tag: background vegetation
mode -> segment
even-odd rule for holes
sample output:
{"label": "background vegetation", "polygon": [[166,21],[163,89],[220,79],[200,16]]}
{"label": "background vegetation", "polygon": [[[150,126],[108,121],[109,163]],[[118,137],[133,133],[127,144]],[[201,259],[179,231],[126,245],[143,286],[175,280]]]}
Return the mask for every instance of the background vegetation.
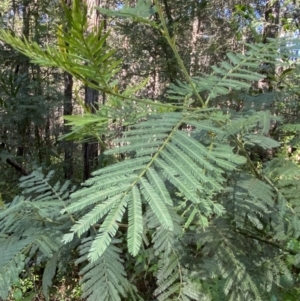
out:
{"label": "background vegetation", "polygon": [[0,132],[0,164],[2,173],[0,188],[0,300],[224,300],[299,300],[300,227],[299,110],[299,23],[300,9],[298,1],[204,1],[150,0],[126,1],[74,0],[58,1],[5,0],[0,3]]}

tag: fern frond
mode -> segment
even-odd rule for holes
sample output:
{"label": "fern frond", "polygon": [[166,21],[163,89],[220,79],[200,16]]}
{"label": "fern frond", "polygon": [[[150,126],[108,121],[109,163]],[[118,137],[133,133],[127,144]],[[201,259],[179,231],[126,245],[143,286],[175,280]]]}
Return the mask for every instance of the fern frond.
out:
{"label": "fern frond", "polygon": [[[171,99],[177,99],[181,100],[188,96],[194,95],[194,88],[200,93],[206,91],[207,91],[207,98],[206,103],[220,95],[224,95],[228,94],[233,90],[249,89],[251,85],[251,81],[256,81],[265,77],[261,74],[259,74],[261,61],[265,62],[270,61],[270,57],[275,60],[279,58],[282,53],[278,52],[277,47],[281,47],[281,49],[290,50],[290,47],[284,44],[285,40],[280,41],[278,46],[278,40],[274,40],[269,43],[256,44],[255,47],[249,46],[251,49],[245,54],[241,54],[227,53],[228,61],[221,62],[220,66],[212,66],[213,74],[204,76],[191,78],[195,87],[193,88],[191,85],[183,83],[179,81],[175,84],[170,85],[169,92]],[[257,59],[259,56],[260,60]]]}
{"label": "fern frond", "polygon": [[[223,217],[219,217],[210,223],[210,226],[204,231],[198,228],[198,235],[194,232],[189,233],[194,239],[194,243],[201,251],[201,255],[197,259],[193,259],[193,255],[187,255],[185,261],[188,267],[195,271],[199,267],[199,273],[194,277],[206,279],[208,277],[212,279],[225,279],[222,283],[223,289],[223,293],[228,297],[224,300],[246,300],[244,299],[264,300],[264,294],[280,290],[281,276],[283,273],[288,281],[292,282],[292,278],[288,269],[282,258],[282,254],[275,245],[264,240],[264,232],[258,231],[255,232],[254,228],[247,227],[247,223],[241,224],[237,227]],[[182,238],[190,244],[193,244],[193,240],[189,236]],[[232,216],[238,214],[240,210],[232,210]],[[276,208],[273,215],[276,214]],[[255,240],[261,238],[261,241]]]}
{"label": "fern frond", "polygon": [[158,301],[170,300],[195,301],[210,300],[210,298],[202,292],[200,288],[189,280],[189,276],[187,272],[181,264],[176,255],[172,254],[168,257],[163,257],[159,262],[160,269],[157,274],[157,280],[158,288],[154,292],[154,296],[156,296]]}
{"label": "fern frond", "polygon": [[275,186],[276,184],[276,198],[277,204],[276,208],[279,214],[274,216],[274,221],[272,225],[275,231],[274,235],[276,239],[284,241],[290,238],[299,237],[300,235],[300,218],[299,214],[300,210],[298,194],[300,187],[299,181],[300,177],[300,171],[299,166],[292,162],[281,158],[275,158],[268,163],[265,169],[265,173],[268,178],[272,178]]}
{"label": "fern frond", "polygon": [[[83,293],[82,298],[86,298],[87,301],[98,301],[121,300],[121,298],[126,298],[131,286],[126,277],[126,274],[124,269],[123,260],[119,257],[122,250],[117,247],[118,241],[114,240],[100,257],[96,261],[87,263],[81,270],[80,273],[82,277],[81,281]],[[78,248],[81,256],[77,261],[77,263],[85,262],[88,256],[88,251],[91,247],[94,237],[89,237],[91,238],[84,239],[81,246]]]}
{"label": "fern frond", "polygon": [[129,18],[136,22],[150,24],[153,26],[157,27],[157,24],[149,19],[151,15],[153,15],[156,11],[155,5],[154,7],[152,3],[152,2],[148,0],[144,1],[142,0],[138,0],[134,8],[126,4],[119,10],[110,10],[103,8],[98,8],[99,11],[104,14],[109,16]]}
{"label": "fern frond", "polygon": [[70,183],[67,181],[62,185],[58,182],[52,184],[54,173],[50,172],[45,177],[40,170],[36,170],[31,174],[20,179],[20,187],[23,188],[23,195],[15,197],[13,201],[9,204],[6,209],[1,211],[0,216],[0,223],[4,227],[0,228],[3,232],[8,231],[18,233],[22,233],[27,229],[23,226],[31,223],[32,226],[39,224],[47,223],[49,224],[56,223],[58,218],[61,218],[60,214],[60,210],[65,207],[66,202],[69,197],[69,193],[73,191],[75,187],[70,187]]}
{"label": "fern frond", "polygon": [[148,210],[146,215],[147,217],[147,224],[149,229],[156,229],[152,236],[152,241],[154,249],[155,255],[162,257],[168,257],[171,253],[178,241],[177,239],[182,235],[182,230],[181,226],[183,219],[176,213],[174,208],[169,207],[169,211],[173,222],[173,230],[171,231],[165,228],[160,226],[160,223],[156,215],[152,211]]}
{"label": "fern frond", "polygon": [[271,186],[256,178],[251,177],[250,175],[241,173],[241,174],[237,176],[231,187],[227,187],[228,196],[222,204],[226,209],[227,212],[233,212],[232,218],[235,222],[237,227],[241,229],[247,228],[251,224],[254,228],[262,230],[269,221],[268,220],[272,215],[272,211],[276,211],[275,206],[275,195],[272,187]]}
{"label": "fern frond", "polygon": [[300,130],[300,124],[296,123],[297,124],[285,124],[280,127],[282,130],[292,132],[299,132]]}
{"label": "fern frond", "polygon": [[[0,264],[0,298],[4,299],[5,301],[8,297],[10,289],[15,282],[19,279],[19,275],[22,271],[25,265],[25,258],[24,254],[18,253],[20,254],[17,254],[10,260],[4,265]],[[2,244],[1,239],[0,242]]]}
{"label": "fern frond", "polygon": [[61,235],[53,235],[53,233],[44,233],[40,230],[36,232],[29,228],[30,229],[24,231],[23,235],[14,234],[3,239],[1,239],[0,250],[2,255],[0,259],[0,297],[6,299],[10,289],[13,284],[19,279],[19,275],[23,269],[26,262],[28,262],[30,258],[36,254],[38,254],[44,258],[44,260],[52,257],[55,252],[57,252],[61,244]]}
{"label": "fern frond", "polygon": [[[67,181],[63,184],[54,181],[54,172],[49,172],[46,176],[40,170],[36,170],[31,174],[20,179],[20,187],[23,188],[23,194],[14,198],[12,202],[4,209],[0,213],[0,225],[1,233],[4,237],[0,245],[0,253],[4,255],[0,257],[0,278],[5,274],[8,268],[14,276],[14,279],[5,276],[6,280],[2,282],[3,286],[0,292],[0,297],[7,295],[10,287],[18,278],[20,273],[24,266],[25,262],[25,254],[27,263],[34,255],[39,260],[49,265],[48,260],[53,261],[53,256],[59,252],[62,246],[62,233],[70,227],[72,219],[69,215],[61,216],[60,211],[66,204],[70,193],[74,188],[70,187],[70,183]],[[48,287],[53,276],[53,271],[46,270],[44,274],[45,277],[43,290],[47,299]]]}
{"label": "fern frond", "polygon": [[267,111],[261,111],[257,112],[253,111],[249,111],[245,114],[240,114],[235,117],[229,124],[225,126],[223,130],[229,135],[233,135],[243,131],[249,132],[255,129],[257,133],[263,136],[269,133],[271,121],[279,121],[280,118],[273,116],[271,112],[266,110]]}
{"label": "fern frond", "polygon": [[271,138],[259,135],[251,134],[244,136],[245,144],[254,145],[256,145],[264,149],[269,149],[276,148],[280,146],[280,143],[277,141]]}
{"label": "fern frond", "polygon": [[106,42],[109,32],[104,33],[104,24],[102,24],[97,32],[95,31],[87,33],[88,25],[87,18],[85,14],[86,6],[77,1],[71,12],[63,5],[67,20],[69,24],[69,31],[63,31],[62,26],[58,28],[57,39],[57,44],[55,47],[47,46],[44,50],[35,42],[29,41],[24,38],[15,37],[10,33],[4,30],[0,30],[0,39],[11,45],[16,49],[31,59],[33,63],[40,64],[44,66],[52,66],[57,67],[71,74],[93,88],[107,92],[111,89],[108,84],[111,80],[112,76],[118,71],[121,62],[116,60],[112,57],[116,50],[107,49]]}
{"label": "fern frond", "polygon": [[242,110],[246,112],[246,111],[253,110],[258,111],[269,110],[271,106],[275,101],[284,97],[284,93],[281,93],[277,91],[275,92],[261,93],[254,95],[253,95],[246,93],[240,93],[239,96],[243,102],[243,105]]}
{"label": "fern frond", "polygon": [[[167,229],[173,229],[173,223],[167,205],[173,204],[170,189],[179,191],[184,198],[196,204],[199,218],[207,219],[208,216],[214,213],[223,214],[222,206],[217,207],[213,199],[214,195],[224,190],[225,173],[234,171],[240,164],[246,163],[245,158],[233,153],[232,148],[224,146],[223,139],[228,139],[222,130],[216,130],[212,122],[208,122],[203,127],[203,120],[209,120],[209,114],[191,116],[180,113],[171,112],[166,114],[161,114],[150,116],[147,121],[134,125],[127,131],[123,133],[123,137],[115,141],[123,144],[118,148],[110,150],[106,153],[112,155],[121,152],[126,153],[129,158],[115,165],[109,166],[93,173],[93,177],[86,182],[83,188],[72,194],[72,202],[63,212],[80,214],[85,210],[92,210],[88,213],[82,215],[77,224],[72,227],[71,233],[64,236],[65,243],[73,239],[73,234],[81,235],[93,225],[100,222],[100,233],[93,246],[92,257],[94,261],[104,252],[117,228],[116,221],[120,222],[122,218],[123,204],[129,208],[128,243],[131,252],[136,255],[141,244],[142,222],[137,228],[136,223],[141,220],[139,213],[143,203],[148,203],[151,209],[157,217],[161,225]],[[192,121],[195,131],[189,134],[179,128],[185,124],[187,117]],[[210,135],[209,124],[216,135]],[[120,211],[116,209],[118,199],[119,199]]]}
{"label": "fern frond", "polygon": [[51,287],[53,278],[56,273],[56,271],[58,260],[58,252],[57,252],[47,261],[43,274],[42,281],[42,285],[43,293],[46,299],[46,301],[49,301],[49,287]]}

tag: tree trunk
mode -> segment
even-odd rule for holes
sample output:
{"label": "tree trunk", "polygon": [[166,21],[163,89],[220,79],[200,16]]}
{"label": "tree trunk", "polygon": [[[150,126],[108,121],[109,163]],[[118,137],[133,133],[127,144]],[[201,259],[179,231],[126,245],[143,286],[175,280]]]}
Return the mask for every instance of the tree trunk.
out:
{"label": "tree trunk", "polygon": [[[21,138],[19,144],[17,148],[17,156],[20,157],[24,157],[25,153],[25,138],[28,134],[29,137],[29,122],[26,117],[26,119],[19,122],[18,127],[19,134]],[[22,33],[24,37],[28,40],[30,31],[30,0],[23,0],[22,5],[22,18],[23,24]],[[21,55],[21,61],[17,66],[15,70],[15,74],[17,78],[20,72],[23,76],[25,74],[28,79],[29,67],[29,58],[25,56]],[[24,93],[26,94],[27,90],[28,89],[24,89]]]}
{"label": "tree trunk", "polygon": [[[166,63],[167,69],[167,76],[168,76],[171,83],[174,83],[175,81],[178,77],[178,70],[177,61],[173,52],[173,51],[163,35],[161,33],[160,43],[165,56]],[[165,11],[166,18],[167,18],[168,29],[171,39],[174,35],[174,21],[172,15],[171,9],[169,5],[168,0],[163,0],[163,7]],[[159,19],[157,15],[157,19]]]}
{"label": "tree trunk", "polygon": [[[265,8],[265,20],[266,24],[263,31],[263,43],[267,43],[269,38],[274,38],[278,37],[279,30],[280,8],[280,1],[274,1],[272,4],[272,1],[267,1]],[[262,69],[261,73],[267,76],[263,79],[259,80],[258,84],[258,88],[263,92],[265,92],[272,89],[272,84],[270,78],[273,78],[275,71],[275,64],[264,63],[262,65]]]}
{"label": "tree trunk", "polygon": [[[70,73],[64,72],[64,108],[63,112],[64,116],[68,115],[72,115],[73,111],[73,105],[72,101],[73,93],[72,95],[73,89],[73,77]],[[63,142],[64,150],[64,175],[65,179],[70,179],[72,178],[74,173],[73,160],[74,145],[73,141],[65,141]],[[64,122],[64,134],[66,134],[70,132],[70,126],[67,125],[65,119]],[[71,7],[72,1],[73,0],[65,0],[65,4],[69,7]]]}
{"label": "tree trunk", "polygon": [[[73,111],[72,97],[73,81],[73,76],[66,72],[64,74],[65,81],[64,94],[64,113],[63,111],[64,116],[68,115],[72,115]],[[65,179],[70,179],[72,178],[74,173],[73,166],[73,155],[74,145],[73,141],[64,141],[64,171]],[[66,121],[64,121],[64,134],[69,133],[70,131],[70,126],[66,125]]]}
{"label": "tree trunk", "polygon": [[266,43],[268,38],[275,38],[278,36],[279,30],[280,7],[280,1],[270,1],[268,0],[265,7],[265,20],[266,24],[264,28],[263,35],[263,42]]}
{"label": "tree trunk", "polygon": [[[89,143],[83,143],[83,155],[84,159],[83,176],[83,181],[89,178],[95,166],[96,168],[99,149],[98,143],[94,142]],[[89,27],[88,25],[88,31],[98,30],[99,25],[99,12],[95,8],[95,6],[100,6],[101,2],[100,0],[85,0],[87,7]],[[95,112],[99,98],[99,92],[89,87],[85,87],[85,105],[91,113]]]}

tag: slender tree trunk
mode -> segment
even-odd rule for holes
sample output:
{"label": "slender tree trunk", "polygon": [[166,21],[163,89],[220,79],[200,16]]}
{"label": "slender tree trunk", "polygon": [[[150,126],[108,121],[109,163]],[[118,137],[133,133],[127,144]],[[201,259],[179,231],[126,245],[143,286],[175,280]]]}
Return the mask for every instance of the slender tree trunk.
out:
{"label": "slender tree trunk", "polygon": [[191,50],[190,57],[191,55],[190,64],[190,75],[192,76],[194,75],[196,70],[197,70],[198,61],[197,56],[197,39],[200,26],[200,20],[197,18],[199,17],[194,17],[194,19],[192,22],[192,28],[191,32],[192,36],[191,43]]}
{"label": "slender tree trunk", "polygon": [[268,38],[275,38],[278,36],[279,30],[280,9],[280,1],[272,1],[268,0],[266,3],[265,10],[265,20],[266,24],[264,28],[263,35],[263,42],[266,43]]}
{"label": "slender tree trunk", "polygon": [[[83,146],[84,169],[83,172],[83,181],[89,178],[93,170],[97,165],[99,149],[98,143],[92,142],[94,143],[84,143]],[[95,6],[100,6],[101,2],[100,0],[85,0],[87,7],[89,24],[88,29],[90,32],[97,29],[99,26],[99,12],[95,8]],[[85,105],[90,111],[90,112],[94,113],[97,107],[99,99],[99,92],[89,87],[85,87]]]}
{"label": "slender tree trunk", "polygon": [[[17,156],[20,157],[24,157],[25,153],[25,139],[27,135],[29,136],[30,129],[29,126],[29,120],[25,119],[19,123],[18,128],[19,134],[21,138],[19,144],[17,148]],[[22,17],[23,25],[22,32],[23,36],[27,39],[29,38],[30,30],[30,14],[31,16],[30,7],[30,0],[23,0],[22,5]],[[28,57],[22,56],[22,60],[21,61],[16,68],[15,75],[18,76],[20,72],[22,75],[26,74],[28,79],[29,69],[29,61]],[[24,89],[24,94],[27,94],[27,89]]]}
{"label": "slender tree trunk", "polygon": [[[94,142],[88,142],[83,144],[83,149],[84,163],[83,180],[85,180],[89,178],[91,174],[91,173],[97,164],[98,152],[99,148],[98,143]],[[87,108],[89,108],[92,113],[95,113],[95,106],[97,105],[99,96],[99,92],[95,90],[88,87],[86,87],[85,90],[85,104]]]}
{"label": "slender tree trunk", "polygon": [[[72,178],[74,173],[73,166],[73,157],[74,145],[73,141],[64,141],[64,171],[65,179],[70,179]],[[64,96],[64,113],[63,111],[64,116],[68,115],[72,115],[73,111],[72,97],[73,81],[73,76],[66,72],[64,74],[65,81]],[[64,122],[64,132],[65,134],[69,132],[70,132],[70,126],[67,125],[65,120]]]}
{"label": "slender tree trunk", "polygon": [[[68,115],[72,115],[73,111],[73,105],[72,101],[73,95],[73,79],[72,75],[66,72],[64,72],[64,107],[63,114],[64,116]],[[70,179],[73,177],[74,173],[73,159],[74,145],[73,141],[65,141],[63,142],[64,150],[64,173],[65,179]],[[67,125],[65,120],[64,123],[64,130],[63,128],[64,134],[71,132],[70,131],[70,126]],[[70,8],[72,4],[72,0],[65,0],[66,5]]]}
{"label": "slender tree trunk", "polygon": [[[274,38],[278,37],[279,30],[280,10],[280,1],[267,1],[265,8],[265,26],[263,32],[263,43],[267,43],[269,38]],[[262,92],[266,92],[268,90],[272,90],[272,84],[270,78],[274,77],[275,71],[275,65],[267,63],[262,65],[262,69],[261,73],[266,75],[266,77],[258,82],[258,87]]]}
{"label": "slender tree trunk", "polygon": [[[173,51],[163,35],[161,33],[160,42],[161,46],[164,53],[166,62],[167,70],[167,76],[168,76],[171,83],[174,83],[175,81],[178,77],[178,70],[177,61],[173,52]],[[167,20],[168,28],[170,36],[173,37],[175,33],[174,32],[174,22],[169,4],[168,0],[163,0],[163,8],[164,8]],[[156,17],[158,21],[159,19],[158,14],[156,14]]]}
{"label": "slender tree trunk", "polygon": [[[34,125],[35,141],[29,146],[35,148],[37,151],[38,159],[39,164],[42,164],[44,160],[45,154],[44,156],[45,152],[43,149],[43,143],[42,138],[43,140],[42,132],[43,126],[41,123],[37,124],[35,123]],[[40,41],[40,31],[39,26],[40,18],[39,9],[40,1],[36,0],[34,2],[34,8],[32,13],[34,20],[34,41],[38,43],[39,45]],[[33,67],[32,65],[33,73],[33,78],[35,81],[35,95],[39,95],[42,96],[43,94],[42,84],[41,67],[38,65],[34,65]]]}

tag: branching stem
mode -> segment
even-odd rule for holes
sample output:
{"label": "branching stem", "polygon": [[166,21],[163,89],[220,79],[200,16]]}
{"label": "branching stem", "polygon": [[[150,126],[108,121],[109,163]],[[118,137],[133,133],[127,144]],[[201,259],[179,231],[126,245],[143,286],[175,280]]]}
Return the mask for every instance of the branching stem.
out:
{"label": "branching stem", "polygon": [[[158,0],[154,0],[154,1],[161,23],[163,29],[161,31],[164,36],[172,49],[179,65],[186,79],[191,86],[193,90],[194,94],[200,103],[201,107],[205,108],[206,106],[205,102],[204,101],[198,92],[193,82],[191,77],[188,72],[179,54],[178,50],[176,46],[175,38],[171,37],[164,18],[162,9],[159,3],[158,4]],[[187,100],[185,100],[184,104],[187,105]]]}

